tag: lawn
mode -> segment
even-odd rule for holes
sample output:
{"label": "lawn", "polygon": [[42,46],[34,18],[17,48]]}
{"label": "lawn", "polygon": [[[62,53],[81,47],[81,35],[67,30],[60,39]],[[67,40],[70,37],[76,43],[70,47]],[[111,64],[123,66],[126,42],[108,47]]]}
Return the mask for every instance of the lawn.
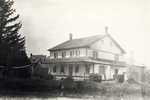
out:
{"label": "lawn", "polygon": [[[1,98],[19,98],[24,100],[25,98],[29,100],[32,99],[30,100],[37,98],[40,100],[45,99],[50,99],[48,98],[55,99],[57,98],[57,100],[63,97],[64,97],[68,98],[66,99],[73,98],[81,100],[83,98],[90,98],[99,100],[98,98],[102,98],[100,100],[119,100],[122,98],[124,98],[124,100],[135,100],[132,98],[143,98],[141,97],[149,98],[150,96],[150,86],[146,84],[142,84],[134,82],[128,81],[123,83],[109,82],[104,82],[100,83],[89,81],[80,81],[76,82],[72,81],[66,81],[52,80],[30,79],[23,80],[17,79],[11,79],[7,80],[1,80],[0,85],[0,94]],[[62,89],[61,90],[60,85],[61,83],[65,84],[64,88]],[[139,99],[134,99],[137,100]]]}

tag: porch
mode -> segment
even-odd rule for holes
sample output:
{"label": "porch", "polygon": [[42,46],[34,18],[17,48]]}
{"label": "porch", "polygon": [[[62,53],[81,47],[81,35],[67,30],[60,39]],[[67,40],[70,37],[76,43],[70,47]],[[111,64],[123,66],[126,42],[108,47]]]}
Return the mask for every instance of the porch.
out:
{"label": "porch", "polygon": [[89,76],[92,74],[97,74],[101,76],[102,76],[102,80],[110,80],[114,79],[114,75],[116,74],[120,74],[120,72],[124,71],[124,69],[125,67],[120,64],[116,63],[115,65],[114,63],[109,61],[108,63],[108,61],[98,60],[87,58],[79,58],[73,59],[73,58],[71,59],[55,59],[50,61],[49,73],[55,76],[56,76],[57,79],[65,78],[69,76],[70,76],[76,80],[82,80],[89,79]]}
{"label": "porch", "polygon": [[50,66],[49,73],[50,73],[56,77],[58,79],[65,78],[69,76],[76,80],[83,80],[88,79],[90,74],[93,73],[94,73],[94,64],[90,63],[56,63],[54,64],[50,64],[51,68]]}

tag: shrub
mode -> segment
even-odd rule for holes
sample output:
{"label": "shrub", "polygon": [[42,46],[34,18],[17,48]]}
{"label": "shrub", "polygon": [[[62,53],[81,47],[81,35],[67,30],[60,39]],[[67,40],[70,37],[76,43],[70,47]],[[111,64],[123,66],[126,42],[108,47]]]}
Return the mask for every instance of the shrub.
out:
{"label": "shrub", "polygon": [[65,78],[63,81],[62,79],[62,84],[64,87],[64,89],[73,89],[75,85],[74,83],[74,79],[73,81],[72,77],[69,77]]}
{"label": "shrub", "polygon": [[118,75],[117,79],[119,83],[123,83],[124,81],[124,75]]}

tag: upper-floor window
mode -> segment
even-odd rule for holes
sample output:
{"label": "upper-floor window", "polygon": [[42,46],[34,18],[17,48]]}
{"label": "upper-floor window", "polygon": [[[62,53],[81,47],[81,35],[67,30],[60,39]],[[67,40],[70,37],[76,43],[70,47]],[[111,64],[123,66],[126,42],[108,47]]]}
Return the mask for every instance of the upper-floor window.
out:
{"label": "upper-floor window", "polygon": [[54,58],[58,58],[58,53],[56,52],[54,52]]}
{"label": "upper-floor window", "polygon": [[116,60],[114,61],[119,61],[119,55],[116,54],[114,59]]}
{"label": "upper-floor window", "polygon": [[71,50],[70,53],[70,57],[74,56],[74,50]]}
{"label": "upper-floor window", "polygon": [[64,50],[62,53],[62,58],[65,58],[66,56],[66,52]]}
{"label": "upper-floor window", "polygon": [[76,56],[79,56],[80,54],[80,50],[76,50],[75,52]]}
{"label": "upper-floor window", "polygon": [[94,58],[98,58],[98,52],[97,51],[93,51],[93,56]]}
{"label": "upper-floor window", "polygon": [[51,58],[54,54],[53,52],[50,52],[50,53]]}

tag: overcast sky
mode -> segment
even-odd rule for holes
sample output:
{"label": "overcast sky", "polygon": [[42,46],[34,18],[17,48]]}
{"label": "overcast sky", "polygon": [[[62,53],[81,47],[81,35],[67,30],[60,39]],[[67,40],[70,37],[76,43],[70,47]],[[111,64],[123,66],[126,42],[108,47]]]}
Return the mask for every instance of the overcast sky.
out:
{"label": "overcast sky", "polygon": [[109,27],[109,32],[116,41],[125,49],[128,54],[134,53],[132,55],[137,62],[143,63],[147,65],[150,65],[150,35],[150,0],[15,0],[15,7],[20,15],[21,16],[20,20],[24,23],[21,31],[26,35],[27,43],[26,45],[28,53],[39,54],[48,54],[47,48],[48,49],[60,43],[69,39],[68,33],[73,33],[73,38],[78,38],[83,37],[100,34],[104,33],[104,27],[107,26]]}

